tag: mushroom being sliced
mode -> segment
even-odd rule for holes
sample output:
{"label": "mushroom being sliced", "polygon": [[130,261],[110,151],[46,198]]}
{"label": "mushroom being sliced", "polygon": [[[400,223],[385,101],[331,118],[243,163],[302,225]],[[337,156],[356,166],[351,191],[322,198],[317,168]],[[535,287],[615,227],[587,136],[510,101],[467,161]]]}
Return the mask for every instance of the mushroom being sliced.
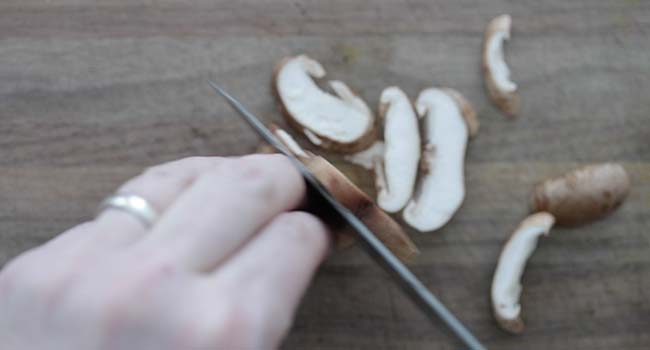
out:
{"label": "mushroom being sliced", "polygon": [[330,81],[330,86],[336,96],[322,90],[313,79],[325,77],[325,71],[321,64],[305,55],[300,55],[284,59],[276,68],[274,76],[274,84],[275,91],[282,105],[284,114],[290,124],[303,134],[315,145],[330,150],[351,153],[368,147],[376,138],[376,133],[374,116],[364,101],[349,88],[345,83],[338,81]]}
{"label": "mushroom being sliced", "polygon": [[415,184],[420,156],[420,140],[418,118],[408,97],[402,90],[396,87],[389,87],[384,90],[380,98],[380,114],[384,121],[384,152],[383,157],[375,159],[376,186],[378,190],[377,201],[379,206],[386,211],[392,213],[397,212],[405,206],[411,197]]}
{"label": "mushroom being sliced", "polygon": [[498,263],[493,279],[491,291],[491,297],[494,315],[500,327],[509,332],[517,334],[523,332],[524,324],[521,318],[521,306],[519,302],[522,289],[520,281],[527,261],[534,251],[537,245],[538,239],[541,235],[547,235],[556,220],[550,213],[540,212],[527,217],[514,232],[503,248]]}
{"label": "mushroom being sliced", "polygon": [[512,20],[509,15],[502,15],[493,19],[489,24],[486,31],[483,52],[483,67],[485,78],[485,83],[490,96],[497,107],[509,116],[515,116],[519,113],[520,107],[520,98],[517,92],[517,86],[510,78],[510,70],[505,62],[504,55],[504,42],[510,39],[511,26]]}
{"label": "mushroom being sliced", "polygon": [[[399,258],[404,261],[409,261],[420,253],[418,249],[398,223],[382,210],[360,189],[335,167],[323,158],[302,150],[289,134],[276,127],[272,127],[272,131],[285,146],[308,168],[321,183],[341,204],[350,210]],[[343,238],[348,244],[352,236],[351,232],[343,231]]]}
{"label": "mushroom being sliced", "polygon": [[461,205],[465,195],[464,178],[464,163],[466,146],[468,139],[468,126],[463,117],[460,108],[452,97],[442,89],[430,88],[421,92],[416,102],[416,109],[421,118],[424,118],[423,136],[424,149],[422,153],[421,168],[421,175],[416,193],[404,210],[403,217],[407,223],[420,231],[424,232],[436,230],[448,222]]}

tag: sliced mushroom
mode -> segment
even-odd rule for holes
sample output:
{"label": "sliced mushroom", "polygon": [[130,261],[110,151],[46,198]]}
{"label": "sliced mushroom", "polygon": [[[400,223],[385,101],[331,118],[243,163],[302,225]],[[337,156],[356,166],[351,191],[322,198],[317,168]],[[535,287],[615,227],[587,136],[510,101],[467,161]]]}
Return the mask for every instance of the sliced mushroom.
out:
{"label": "sliced mushroom", "polygon": [[517,334],[523,332],[524,324],[521,318],[521,306],[519,302],[522,289],[520,281],[527,261],[534,251],[539,237],[548,234],[555,221],[553,215],[545,212],[540,212],[527,217],[514,232],[503,248],[494,274],[491,290],[491,297],[494,315],[500,327],[509,332]]}
{"label": "sliced mushroom", "polygon": [[337,97],[322,90],[313,79],[325,77],[325,71],[321,64],[305,55],[300,55],[284,59],[276,68],[274,76],[274,88],[283,108],[284,114],[290,124],[303,134],[314,144],[320,147],[331,150],[350,153],[366,148],[377,139],[374,116],[364,101],[345,84],[339,81],[330,81],[330,86]]}
{"label": "sliced mushroom", "polygon": [[274,132],[277,138],[283,142],[283,143],[289,150],[292,154],[299,158],[304,158],[309,156],[298,144],[286,131],[279,128],[274,128]]}
{"label": "sliced mushroom", "polygon": [[464,161],[469,128],[464,119],[460,109],[453,98],[442,89],[430,88],[421,92],[416,103],[416,109],[421,118],[424,118],[423,137],[424,148],[421,162],[422,172],[416,193],[404,210],[403,217],[408,224],[423,232],[436,230],[448,222],[461,205],[465,195],[464,178]]}
{"label": "sliced mushroom", "polygon": [[504,42],[510,39],[511,25],[512,21],[510,15],[502,15],[493,19],[489,24],[486,31],[483,52],[483,67],[486,86],[490,96],[497,107],[509,116],[515,116],[519,113],[520,107],[520,98],[517,92],[517,85],[510,78],[510,70],[505,62],[504,55]]}
{"label": "sliced mushroom", "polygon": [[420,156],[420,139],[418,118],[408,97],[402,90],[396,87],[388,87],[382,93],[380,99],[380,114],[384,121],[384,150],[383,157],[374,157],[374,168],[376,176],[375,184],[378,190],[377,203],[384,210],[392,213],[397,212],[405,206],[411,197],[415,184]]}
{"label": "sliced mushroom", "polygon": [[469,101],[460,93],[456,90],[449,88],[440,88],[445,92],[451,97],[452,97],[458,106],[468,128],[469,135],[471,138],[475,137],[478,133],[480,127],[480,123],[478,119],[477,113]]}
{"label": "sliced mushroom", "polygon": [[620,164],[610,163],[601,163],[578,168],[564,175],[546,180],[536,186],[533,192],[531,206],[533,211],[547,211],[555,216],[558,225],[567,226],[575,226],[585,224],[601,218],[616,210],[624,201],[629,193],[630,181],[626,171]]}
{"label": "sliced mushroom", "polygon": [[352,163],[359,165],[368,170],[372,170],[377,162],[377,158],[381,159],[384,155],[384,143],[381,141],[377,141],[368,148],[360,152],[345,156],[344,159]]}
{"label": "sliced mushroom", "polygon": [[[391,217],[374,204],[368,196],[335,167],[322,157],[311,154],[302,150],[297,151],[295,147],[297,145],[290,135],[278,128],[272,128],[275,134],[305,165],[316,177],[327,190],[344,206],[353,212],[397,257],[404,261],[409,261],[420,252],[398,223],[394,221]],[[344,232],[348,236],[352,236],[350,231]]]}

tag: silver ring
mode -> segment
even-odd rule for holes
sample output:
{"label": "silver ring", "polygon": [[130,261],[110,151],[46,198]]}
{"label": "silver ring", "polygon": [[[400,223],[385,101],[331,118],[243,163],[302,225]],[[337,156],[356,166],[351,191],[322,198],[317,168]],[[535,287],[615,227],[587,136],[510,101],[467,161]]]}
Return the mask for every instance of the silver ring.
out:
{"label": "silver ring", "polygon": [[114,194],[104,199],[99,208],[98,212],[101,212],[107,209],[117,209],[131,214],[144,224],[146,228],[151,227],[156,221],[158,217],[158,214],[154,208],[149,204],[147,200],[137,195],[119,194]]}

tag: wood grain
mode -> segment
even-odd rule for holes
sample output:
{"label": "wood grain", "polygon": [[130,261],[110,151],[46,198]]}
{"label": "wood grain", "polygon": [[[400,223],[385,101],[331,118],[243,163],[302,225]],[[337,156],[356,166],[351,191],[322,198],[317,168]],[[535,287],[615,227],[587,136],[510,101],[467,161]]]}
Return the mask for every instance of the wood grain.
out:
{"label": "wood grain", "polygon": [[[206,78],[216,79],[267,121],[282,122],[270,89],[270,71],[279,58],[294,53],[308,53],[326,65],[330,78],[342,78],[375,107],[382,88],[395,83],[412,96],[428,85],[450,86],[465,94],[478,110],[482,129],[467,151],[467,200],[453,221],[439,232],[427,235],[411,232],[423,253],[412,269],[492,349],[647,350],[650,346],[650,41],[650,3],[642,0],[518,1],[497,0],[259,1],[159,1],[5,0],[0,3],[0,264],[91,216],[99,199],[146,166],[186,156],[243,154],[255,150],[259,140],[205,85]],[[324,264],[307,294],[284,349],[459,349],[441,330],[432,326],[362,252],[354,248],[336,253]],[[555,231],[543,240],[529,264],[524,279],[523,301],[527,331],[515,338],[499,331],[491,317],[488,294],[491,276],[503,241],[526,213],[528,195],[535,182],[578,165],[598,161],[620,161],[632,175],[632,192],[626,204],[610,218],[580,229]],[[484,93],[479,64],[483,29],[491,18],[503,12],[513,14],[513,38],[507,45],[507,59],[521,90],[523,110],[519,119],[512,122],[498,113]],[[330,157],[366,190],[373,192],[369,174]]]}

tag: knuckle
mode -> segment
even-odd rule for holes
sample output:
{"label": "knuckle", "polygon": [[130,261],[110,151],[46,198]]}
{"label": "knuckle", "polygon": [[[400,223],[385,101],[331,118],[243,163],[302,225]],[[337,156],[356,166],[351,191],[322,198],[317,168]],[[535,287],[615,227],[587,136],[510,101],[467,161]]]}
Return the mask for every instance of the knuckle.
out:
{"label": "knuckle", "polygon": [[284,155],[280,154],[271,154],[273,155],[268,155],[269,159],[274,163],[274,168],[276,168],[284,174],[294,179],[302,181],[302,176],[288,157]]}
{"label": "knuckle", "polygon": [[233,175],[241,184],[242,190],[246,192],[247,195],[264,200],[273,200],[279,195],[278,190],[278,185],[276,177],[273,173],[273,170],[267,167],[262,163],[246,160],[240,160],[232,167]]}
{"label": "knuckle", "polygon": [[224,188],[213,184],[226,181],[233,185],[236,190],[241,193],[241,197],[257,200],[261,202],[284,202],[289,198],[298,197],[304,190],[304,183],[299,173],[285,156],[267,156],[263,157],[247,156],[246,157],[225,159],[216,166],[201,174],[199,181],[207,196],[220,195]]}
{"label": "knuckle", "polygon": [[147,178],[174,177],[181,169],[200,169],[208,165],[214,165],[218,164],[221,158],[215,157],[206,157],[194,156],[192,157],[188,157],[173,161],[152,166],[147,168],[142,172],[142,176]]}

